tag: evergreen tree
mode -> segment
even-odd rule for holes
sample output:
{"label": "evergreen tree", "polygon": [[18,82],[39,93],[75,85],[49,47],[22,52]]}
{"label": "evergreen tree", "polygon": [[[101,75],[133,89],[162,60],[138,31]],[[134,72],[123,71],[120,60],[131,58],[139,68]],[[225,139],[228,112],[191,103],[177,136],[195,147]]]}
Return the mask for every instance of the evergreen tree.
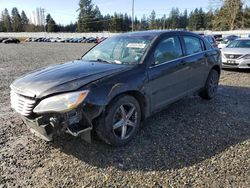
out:
{"label": "evergreen tree", "polygon": [[53,18],[52,18],[50,14],[49,13],[46,17],[46,28],[47,32],[57,32],[57,27],[56,23]]}
{"label": "evergreen tree", "polygon": [[92,5],[92,0],[80,0],[79,5],[80,8],[77,10],[80,12],[78,18],[78,26],[77,28],[78,32],[90,32],[94,31],[95,26],[96,22],[96,13],[93,3]]}
{"label": "evergreen tree", "polygon": [[187,8],[184,12],[184,14],[183,12],[180,16],[180,28],[185,29],[187,28],[188,24],[188,15]]}
{"label": "evergreen tree", "polygon": [[155,29],[156,29],[156,13],[154,10],[151,12],[151,16],[150,14],[148,21],[149,19],[148,23],[149,21],[149,28],[150,30]]}
{"label": "evergreen tree", "polygon": [[180,28],[180,13],[178,8],[172,8],[171,13],[170,11],[169,21],[170,27],[171,29],[175,29]]}
{"label": "evergreen tree", "polygon": [[29,23],[29,20],[24,11],[21,12],[21,17],[22,31],[26,31],[26,29]]}
{"label": "evergreen tree", "polygon": [[205,28],[209,30],[213,30],[213,25],[214,15],[213,10],[212,12],[211,10],[207,12],[205,16]]}
{"label": "evergreen tree", "polygon": [[[130,31],[131,30],[130,23],[131,25],[131,21],[127,13],[126,12],[123,16],[123,26],[122,31]],[[135,25],[137,28],[137,24],[138,22],[137,17],[135,17]],[[135,29],[138,30],[138,28]]]}
{"label": "evergreen tree", "polygon": [[95,17],[95,21],[93,22],[95,22],[94,29],[93,27],[94,31],[103,31],[103,17],[100,11],[98,6],[95,6],[94,13]]}
{"label": "evergreen tree", "polygon": [[109,31],[111,24],[111,17],[108,13],[105,17],[104,15],[103,22],[103,30],[105,31]]}
{"label": "evergreen tree", "polygon": [[111,24],[111,31],[120,32],[122,31],[123,25],[123,19],[121,14],[114,13],[114,16],[112,17]]}
{"label": "evergreen tree", "polygon": [[197,31],[203,29],[203,31],[206,27],[205,23],[206,21],[206,17],[204,12],[202,8],[198,9],[197,7],[195,10],[190,13],[188,28],[191,30],[193,30]]}
{"label": "evergreen tree", "polygon": [[3,30],[7,32],[11,32],[12,31],[12,27],[11,18],[9,14],[8,9],[5,8],[2,15],[3,25]]}
{"label": "evergreen tree", "polygon": [[11,15],[12,15],[11,20],[12,18],[12,27],[14,32],[18,32],[22,31],[22,25],[21,20],[22,22],[21,17],[19,13],[17,8],[15,6],[12,10]]}
{"label": "evergreen tree", "polygon": [[144,15],[146,14],[144,14],[141,19],[141,25],[140,30],[148,30],[149,28],[149,27],[146,16]]}

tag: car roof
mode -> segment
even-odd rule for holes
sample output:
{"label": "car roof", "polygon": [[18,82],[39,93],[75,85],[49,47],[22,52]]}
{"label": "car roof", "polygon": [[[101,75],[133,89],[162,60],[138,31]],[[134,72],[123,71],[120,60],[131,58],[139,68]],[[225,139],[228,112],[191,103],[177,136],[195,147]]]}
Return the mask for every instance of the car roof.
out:
{"label": "car roof", "polygon": [[239,38],[235,40],[240,41],[250,40],[250,38]]}
{"label": "car roof", "polygon": [[137,37],[150,36],[155,37],[160,36],[160,35],[169,33],[176,34],[193,34],[198,36],[200,36],[196,34],[191,32],[186,31],[174,30],[151,30],[147,31],[144,31],[130,32],[119,35],[117,36],[139,36]]}

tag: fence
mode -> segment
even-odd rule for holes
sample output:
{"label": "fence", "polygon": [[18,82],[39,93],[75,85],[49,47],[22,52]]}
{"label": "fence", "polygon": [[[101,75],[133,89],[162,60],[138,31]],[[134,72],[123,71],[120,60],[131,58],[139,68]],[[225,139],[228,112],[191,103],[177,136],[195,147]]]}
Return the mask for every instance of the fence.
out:
{"label": "fence", "polygon": [[[120,33],[101,32],[103,33],[56,33],[38,32],[29,32],[11,33],[6,33],[0,32],[0,37],[51,37],[70,38],[91,37],[110,37],[116,35]],[[202,33],[211,35],[216,34],[220,34],[224,37],[230,35],[237,35],[243,37],[248,37],[249,33],[250,35],[250,30],[236,30],[232,31],[202,31]],[[199,33],[201,33],[200,31]]]}
{"label": "fence", "polygon": [[50,37],[71,38],[89,37],[110,37],[118,34],[120,33],[111,33],[107,32],[99,33],[56,33],[38,32],[24,32],[16,33],[12,32],[8,33],[0,32],[0,37],[18,37],[16,38],[23,37],[35,37],[33,38],[40,37]]}

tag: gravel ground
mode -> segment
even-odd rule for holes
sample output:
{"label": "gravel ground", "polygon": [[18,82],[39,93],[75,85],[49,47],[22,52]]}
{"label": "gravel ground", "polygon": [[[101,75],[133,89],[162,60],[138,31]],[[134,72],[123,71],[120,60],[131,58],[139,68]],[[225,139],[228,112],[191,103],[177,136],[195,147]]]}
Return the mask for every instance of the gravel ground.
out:
{"label": "gravel ground", "polygon": [[67,136],[56,140],[52,143],[47,143],[30,134],[16,113],[11,111],[9,103],[9,86],[14,79],[27,72],[50,64],[59,63],[78,58],[92,45],[82,44],[50,44],[27,43],[19,45],[13,44],[8,45],[0,44],[0,89],[1,93],[0,106],[0,187],[116,187],[120,186],[129,187],[250,187],[250,71],[223,71],[218,96],[210,101],[205,101],[196,96],[190,96],[172,105],[167,109],[149,118],[142,129],[134,140],[126,146],[121,148],[112,148],[95,139],[92,144],[88,144],[81,140]]}

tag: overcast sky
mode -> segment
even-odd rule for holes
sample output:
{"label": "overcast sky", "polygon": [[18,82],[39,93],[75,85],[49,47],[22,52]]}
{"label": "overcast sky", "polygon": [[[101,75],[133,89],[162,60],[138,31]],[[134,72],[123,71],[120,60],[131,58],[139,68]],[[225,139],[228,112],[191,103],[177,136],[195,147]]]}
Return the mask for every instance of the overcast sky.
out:
{"label": "overcast sky", "polygon": [[[66,24],[73,22],[77,20],[78,13],[76,11],[78,8],[78,4],[79,0],[0,0],[0,8],[1,12],[4,8],[8,8],[10,12],[13,7],[17,7],[19,11],[24,10],[29,18],[32,16],[32,12],[36,10],[37,7],[45,8],[46,13],[50,13],[57,23]],[[206,12],[209,8],[209,0],[135,0],[135,14],[139,19],[144,13],[147,17],[153,9],[157,12],[157,17],[162,17],[164,13],[168,15],[172,7],[177,7],[182,11],[186,8],[189,12],[195,8],[202,7]],[[131,16],[131,8],[132,0],[93,0],[94,4],[98,5],[103,15],[108,13],[113,14],[114,12],[123,13],[127,13]]]}

